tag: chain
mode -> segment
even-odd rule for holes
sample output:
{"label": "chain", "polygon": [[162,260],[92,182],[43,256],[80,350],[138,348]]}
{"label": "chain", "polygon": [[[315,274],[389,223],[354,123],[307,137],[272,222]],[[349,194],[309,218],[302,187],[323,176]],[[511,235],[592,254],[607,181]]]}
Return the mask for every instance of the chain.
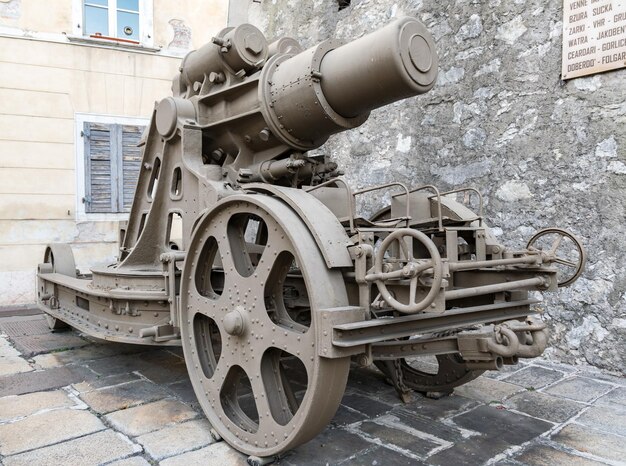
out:
{"label": "chain", "polygon": [[393,360],[393,362],[395,373],[394,386],[402,400],[407,404],[410,400],[409,396],[410,390],[405,384],[404,379],[402,365],[401,366],[402,359],[397,359]]}

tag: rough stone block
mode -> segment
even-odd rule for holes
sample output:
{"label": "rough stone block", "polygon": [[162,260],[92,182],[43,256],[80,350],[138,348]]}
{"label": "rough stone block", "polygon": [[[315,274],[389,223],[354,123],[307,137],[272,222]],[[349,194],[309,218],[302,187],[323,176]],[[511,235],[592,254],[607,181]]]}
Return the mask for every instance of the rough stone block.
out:
{"label": "rough stone block", "polygon": [[45,369],[49,368],[62,366],[68,364],[79,364],[88,361],[119,354],[119,350],[115,348],[115,344],[105,345],[107,344],[89,344],[89,345],[74,349],[70,349],[65,351],[58,351],[53,353],[36,355],[33,359],[39,368]]}
{"label": "rough stone block", "polygon": [[99,413],[104,414],[164,398],[168,395],[166,391],[150,382],[143,380],[139,380],[110,387],[95,390],[80,395],[80,398],[84,401],[95,411]]}
{"label": "rough stone block", "polygon": [[98,465],[142,451],[140,447],[114,431],[108,430],[76,439],[9,457],[4,459],[5,466],[30,466],[35,464],[42,466],[79,466]]}
{"label": "rough stone block", "polygon": [[586,405],[573,401],[551,396],[544,393],[533,391],[527,391],[519,394],[515,395],[504,402],[505,406],[541,419],[559,423],[564,422],[582,410]]}
{"label": "rough stone block", "polygon": [[455,394],[468,398],[480,401],[485,403],[500,402],[504,399],[522,390],[520,387],[506,382],[482,377],[480,377],[468,383],[454,389]]}
{"label": "rough stone block", "polygon": [[594,406],[588,409],[576,419],[576,422],[601,430],[626,437],[626,407],[620,405],[608,406]]}
{"label": "rough stone block", "polygon": [[71,331],[65,331],[63,332],[49,332],[45,334],[40,334],[16,337],[10,337],[17,350],[25,357],[29,358],[39,354],[46,353],[53,351],[62,351],[74,348],[85,346],[90,343]]}
{"label": "rough stone block", "polygon": [[599,431],[595,429],[575,424],[569,424],[551,438],[555,441],[581,452],[589,453],[600,458],[604,458],[618,462],[622,462],[626,456],[626,443],[622,437]]}
{"label": "rough stone block", "polygon": [[514,459],[524,464],[536,466],[599,466],[604,464],[579,456],[562,451],[546,445],[539,444],[533,445],[526,449],[521,453],[515,456]]}
{"label": "rough stone block", "polygon": [[235,450],[226,443],[222,441],[211,445],[207,447],[163,460],[159,465],[163,466],[247,466],[247,457]]}
{"label": "rough stone block", "polygon": [[544,392],[579,401],[589,402],[608,392],[612,387],[611,385],[587,378],[581,377],[573,377],[561,381],[558,383],[546,389]]}
{"label": "rough stone block", "polygon": [[167,399],[111,413],[106,416],[107,421],[115,428],[130,436],[138,436],[167,426],[173,424],[185,421],[195,418],[199,415],[186,405],[178,401]]}
{"label": "rough stone block", "polygon": [[192,385],[188,377],[187,379],[176,382],[168,385],[167,387],[176,397],[185,402],[193,406],[199,406],[199,404]]}
{"label": "rough stone block", "polygon": [[285,454],[284,458],[281,458],[281,464],[290,465],[309,465],[313,466],[317,465],[324,466],[328,464],[337,464],[355,455],[358,456],[360,452],[373,447],[373,444],[353,433],[340,429],[327,429],[310,441]]}
{"label": "rough stone block", "polygon": [[211,426],[206,419],[201,419],[182,423],[140,436],[136,439],[144,448],[147,453],[153,458],[157,460],[177,455],[206,446],[214,442],[210,432]]}
{"label": "rough stone block", "polygon": [[433,450],[443,445],[438,443],[429,438],[423,438],[412,434],[403,429],[370,421],[366,421],[358,426],[358,430],[373,440],[379,440],[384,445],[389,445],[394,446],[418,456],[422,457],[426,456]]}
{"label": "rough stone block", "polygon": [[87,363],[88,367],[97,373],[106,376],[137,371],[155,383],[171,383],[188,377],[185,362],[180,357],[162,349],[156,349],[132,355],[120,355],[96,360]]}
{"label": "rough stone block", "polygon": [[502,379],[503,381],[521,386],[520,387],[538,389],[544,387],[557,381],[563,378],[564,374],[562,372],[537,366],[529,366],[519,371],[518,371],[511,375]]}
{"label": "rough stone block", "polygon": [[408,426],[416,436],[430,439],[436,443],[442,445],[462,440],[464,434],[457,428],[453,425],[450,425],[424,417],[417,413],[413,412],[406,408],[396,408],[388,414],[379,418],[378,421],[386,424],[393,425]]}
{"label": "rough stone block", "polygon": [[58,391],[40,392],[16,396],[9,396],[0,398],[0,422],[18,418],[28,416],[44,409],[48,410],[57,408],[74,406],[75,404],[64,391],[56,390]]}
{"label": "rough stone block", "polygon": [[61,409],[33,415],[13,423],[0,425],[0,454],[6,456],[41,447],[78,437],[105,429],[105,427],[97,417],[86,411],[67,409]]}
{"label": "rough stone block", "polygon": [[466,429],[482,433],[488,437],[495,439],[499,439],[512,445],[519,445],[532,439],[552,428],[554,424],[512,412],[505,409],[498,409],[488,406],[479,406],[479,407],[453,418],[454,423]]}

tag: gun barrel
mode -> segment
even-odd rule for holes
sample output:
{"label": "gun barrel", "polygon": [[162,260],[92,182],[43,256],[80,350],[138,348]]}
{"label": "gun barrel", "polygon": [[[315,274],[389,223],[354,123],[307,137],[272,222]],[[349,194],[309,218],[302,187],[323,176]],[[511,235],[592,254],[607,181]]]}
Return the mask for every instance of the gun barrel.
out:
{"label": "gun barrel", "polygon": [[279,54],[272,57],[265,66],[260,81],[260,93],[262,110],[271,132],[287,145],[302,150],[320,147],[332,134],[359,126],[366,121],[371,110],[405,98],[424,93],[431,89],[437,77],[438,61],[432,37],[423,24],[414,18],[406,17],[397,20],[379,30],[348,43],[330,39],[297,55]]}
{"label": "gun barrel", "polygon": [[335,49],[325,55],[321,63],[321,86],[326,98],[333,109],[346,118],[350,118],[402,99],[426,92],[431,89],[437,76],[438,61],[432,37],[421,22],[409,17],[392,22],[385,27]]}

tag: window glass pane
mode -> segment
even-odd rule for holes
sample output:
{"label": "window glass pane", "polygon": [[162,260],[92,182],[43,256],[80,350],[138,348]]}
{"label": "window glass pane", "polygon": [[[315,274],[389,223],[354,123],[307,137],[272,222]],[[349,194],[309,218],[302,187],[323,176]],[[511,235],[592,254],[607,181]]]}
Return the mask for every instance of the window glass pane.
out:
{"label": "window glass pane", "polygon": [[139,4],[138,6],[139,1],[137,0],[117,0],[117,8],[120,9],[130,10],[135,11],[139,11]]}
{"label": "window glass pane", "polygon": [[85,5],[99,5],[107,7],[108,5],[108,0],[85,0]]}
{"label": "window glass pane", "polygon": [[135,13],[131,13],[123,12],[118,11],[117,16],[117,37],[139,41],[139,15]]}
{"label": "window glass pane", "polygon": [[108,24],[108,10],[109,9],[89,6],[85,6],[85,14],[84,35],[92,35],[98,33],[106,36],[109,35]]}

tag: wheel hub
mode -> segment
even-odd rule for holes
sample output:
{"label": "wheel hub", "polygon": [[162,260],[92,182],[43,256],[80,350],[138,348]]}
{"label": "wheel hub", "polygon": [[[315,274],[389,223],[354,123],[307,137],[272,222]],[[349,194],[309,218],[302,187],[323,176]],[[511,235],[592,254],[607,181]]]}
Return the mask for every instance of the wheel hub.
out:
{"label": "wheel hub", "polygon": [[228,313],[224,316],[223,325],[225,331],[230,335],[235,336],[239,336],[243,335],[247,327],[245,317],[245,311],[240,306],[234,310]]}

